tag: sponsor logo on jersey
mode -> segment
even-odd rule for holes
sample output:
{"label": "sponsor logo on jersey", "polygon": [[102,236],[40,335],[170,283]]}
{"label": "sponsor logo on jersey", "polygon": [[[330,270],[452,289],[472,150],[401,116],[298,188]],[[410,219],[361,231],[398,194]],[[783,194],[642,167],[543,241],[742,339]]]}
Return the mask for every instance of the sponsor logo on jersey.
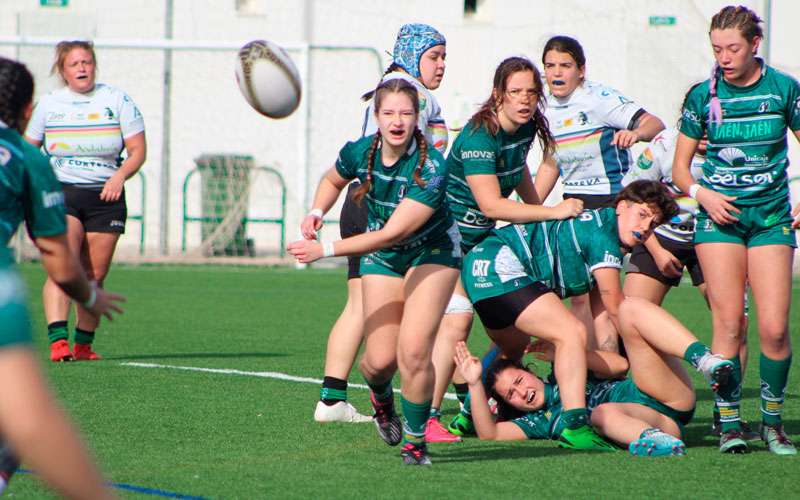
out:
{"label": "sponsor logo on jersey", "polygon": [[715,143],[725,139],[732,139],[738,141],[746,141],[768,139],[771,137],[774,131],[772,120],[766,121],[738,122],[724,122],[712,130],[710,135]]}
{"label": "sponsor logo on jersey", "polygon": [[46,208],[50,208],[64,205],[64,195],[62,191],[55,191],[51,192],[45,191],[41,192],[43,206]]}
{"label": "sponsor logo on jersey", "polygon": [[419,98],[419,111],[421,112],[425,110],[427,106],[427,100],[424,96],[422,92],[418,92]]}
{"label": "sponsor logo on jersey", "polygon": [[4,166],[10,161],[12,156],[10,151],[4,147],[0,146],[0,166]]}
{"label": "sponsor logo on jersey", "polygon": [[438,193],[445,180],[444,176],[437,175],[430,178],[426,186],[426,190]]}
{"label": "sponsor logo on jersey", "polygon": [[642,170],[646,170],[651,168],[653,164],[653,156],[652,151],[647,147],[639,157],[637,162],[637,166]]}
{"label": "sponsor logo on jersey", "polygon": [[53,152],[60,150],[68,151],[71,149],[69,145],[65,143],[61,142],[54,142],[47,147],[48,151]]}
{"label": "sponsor logo on jersey", "polygon": [[714,231],[715,227],[713,220],[709,219],[706,219],[703,226],[702,230],[706,232],[710,232]]}
{"label": "sponsor logo on jersey", "polygon": [[770,110],[770,105],[769,101],[762,101],[759,106],[758,111],[760,113],[764,113]]}
{"label": "sponsor logo on jersey", "polygon": [[791,228],[787,226],[783,226],[782,229],[783,235],[787,235],[787,236],[791,234]]}
{"label": "sponsor logo on jersey", "polygon": [[88,120],[99,120],[101,117],[100,113],[90,113],[86,116],[88,116]]}
{"label": "sponsor logo on jersey", "polygon": [[66,113],[62,112],[49,112],[46,121],[49,122],[56,122],[64,120],[66,117]]}
{"label": "sponsor logo on jersey", "polygon": [[117,220],[111,220],[109,226],[112,227],[120,227],[124,228],[125,227],[125,223],[123,221]]}
{"label": "sponsor logo on jersey", "polygon": [[70,117],[70,119],[74,121],[85,120],[87,116],[86,113],[80,112],[76,113],[73,113]]}
{"label": "sponsor logo on jersey", "polygon": [[468,150],[466,151],[462,151],[461,156],[461,160],[472,159],[479,159],[490,160],[494,161],[496,156],[495,151],[477,150]]}
{"label": "sponsor logo on jersey", "polygon": [[621,266],[621,259],[618,257],[609,253],[610,252],[606,251],[604,253],[603,260],[605,263],[610,264],[616,266]]}
{"label": "sponsor logo on jersey", "polygon": [[742,167],[746,163],[747,157],[745,153],[741,149],[733,147],[728,147],[719,151],[718,156],[727,163],[731,166],[738,167]]}
{"label": "sponsor logo on jersey", "polygon": [[690,121],[696,124],[700,124],[700,120],[697,114],[693,111],[687,108],[684,108],[682,114],[682,118]]}
{"label": "sponsor logo on jersey", "polygon": [[766,173],[750,174],[722,173],[716,173],[707,177],[707,179],[710,183],[727,187],[737,187],[759,185],[768,185],[774,182],[773,172],[764,172]]}

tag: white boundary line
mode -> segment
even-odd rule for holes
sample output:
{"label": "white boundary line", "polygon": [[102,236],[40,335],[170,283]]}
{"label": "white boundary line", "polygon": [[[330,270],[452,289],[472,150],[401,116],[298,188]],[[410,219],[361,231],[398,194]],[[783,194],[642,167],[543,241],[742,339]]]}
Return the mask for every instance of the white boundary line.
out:
{"label": "white boundary line", "polygon": [[[318,385],[322,384],[323,380],[307,377],[300,377],[278,372],[263,372],[245,371],[233,369],[219,369],[187,366],[171,365],[149,363],[133,362],[121,362],[121,366],[156,369],[166,369],[229,375],[233,375],[265,378]],[[348,388],[368,389],[368,386],[364,384],[348,384]],[[444,399],[457,400],[455,394],[450,393],[446,393]],[[394,392],[399,393],[400,389],[394,389]]]}

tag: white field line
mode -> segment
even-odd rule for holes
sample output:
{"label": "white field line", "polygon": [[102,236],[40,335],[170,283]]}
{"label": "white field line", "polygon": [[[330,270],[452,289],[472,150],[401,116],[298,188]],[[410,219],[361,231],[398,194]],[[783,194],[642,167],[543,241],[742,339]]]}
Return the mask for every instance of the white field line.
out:
{"label": "white field line", "polygon": [[[187,371],[228,375],[234,375],[265,378],[318,385],[322,384],[323,380],[306,377],[300,377],[278,372],[263,372],[245,371],[233,369],[218,369],[186,366],[133,362],[122,362],[120,366],[127,366],[139,368],[164,369],[180,370]],[[348,388],[368,389],[368,386],[364,384],[348,384]],[[450,393],[446,393],[444,397],[451,400],[457,400],[455,394]],[[399,393],[400,389],[394,389],[394,392]]]}

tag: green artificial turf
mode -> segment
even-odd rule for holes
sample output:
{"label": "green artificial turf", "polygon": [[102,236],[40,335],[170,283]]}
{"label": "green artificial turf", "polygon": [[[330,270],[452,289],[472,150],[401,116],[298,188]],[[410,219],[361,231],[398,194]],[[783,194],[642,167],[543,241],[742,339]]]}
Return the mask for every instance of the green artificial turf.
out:
{"label": "green artificial turf", "polygon": [[[95,344],[104,361],[50,364],[39,291],[45,275],[36,264],[21,267],[30,288],[36,349],[56,392],[80,428],[108,478],[114,482],[209,498],[628,498],[632,497],[689,498],[789,498],[796,496],[800,459],[771,456],[759,442],[748,456],[724,456],[717,452],[717,440],[706,435],[711,419],[712,395],[697,374],[698,410],[686,433],[687,458],[645,459],[632,457],[626,452],[596,454],[561,450],[552,442],[494,443],[469,439],[461,444],[431,444],[432,468],[402,467],[398,448],[389,448],[378,438],[371,424],[316,424],[312,416],[319,393],[319,385],[251,376],[129,366],[130,362],[259,372],[279,372],[300,377],[322,378],[326,337],[345,300],[344,271],[185,266],[114,267],[107,282],[107,289],[127,295],[126,313],[113,323],[103,323]],[[710,339],[710,315],[698,293],[686,284],[670,293],[665,306],[707,343]],[[758,343],[754,319],[751,315],[750,360],[745,380],[743,418],[758,422]],[[796,441],[800,441],[799,359],[796,355],[789,386],[785,426]],[[33,475],[15,475],[7,494],[13,498],[52,498]],[[364,389],[350,388],[349,399],[360,411],[368,413],[368,394]],[[489,342],[477,321],[469,343],[474,352],[481,353]],[[797,352],[800,296],[795,286],[791,327]],[[119,489],[117,493],[124,498],[159,498]],[[457,411],[457,402],[445,400],[445,420]],[[364,382],[354,370],[350,383]]]}

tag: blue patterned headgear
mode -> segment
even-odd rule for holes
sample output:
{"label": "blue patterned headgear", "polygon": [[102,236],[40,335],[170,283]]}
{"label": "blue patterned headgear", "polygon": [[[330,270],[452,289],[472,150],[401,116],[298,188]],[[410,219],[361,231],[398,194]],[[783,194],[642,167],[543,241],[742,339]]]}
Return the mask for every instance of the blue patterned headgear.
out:
{"label": "blue patterned headgear", "polygon": [[446,44],[445,37],[434,28],[426,24],[416,23],[403,25],[399,30],[393,52],[393,62],[400,66],[415,78],[420,78],[419,63],[420,59],[423,53],[432,47]]}

